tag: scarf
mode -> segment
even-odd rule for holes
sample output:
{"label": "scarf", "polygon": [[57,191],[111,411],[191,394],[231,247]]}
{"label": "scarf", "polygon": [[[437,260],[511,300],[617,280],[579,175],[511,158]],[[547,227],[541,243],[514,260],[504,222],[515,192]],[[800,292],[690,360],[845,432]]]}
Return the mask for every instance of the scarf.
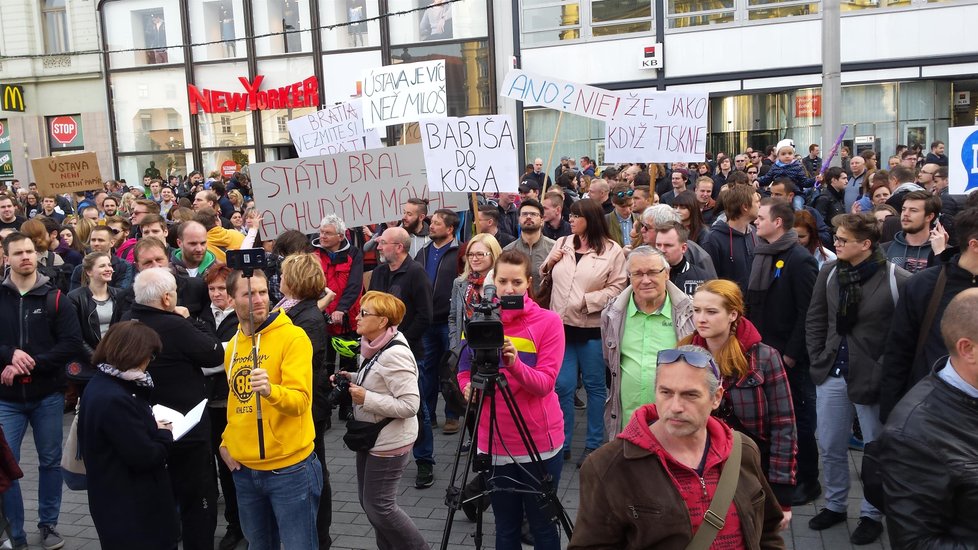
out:
{"label": "scarf", "polygon": [[474,305],[481,301],[481,290],[483,286],[486,274],[480,275],[472,271],[468,277],[468,284],[465,293],[464,299],[466,319],[471,318],[474,311]]}
{"label": "scarf", "polygon": [[837,268],[839,287],[839,305],[836,314],[836,332],[843,336],[849,334],[858,321],[858,307],[861,300],[861,286],[886,264],[887,258],[879,246],[875,246],[869,258],[855,266],[843,260],[838,261]]}
{"label": "scarf", "polygon": [[[798,243],[798,236],[795,230],[791,228],[773,243],[766,243],[762,242],[755,247],[753,261],[748,286],[748,292],[766,292],[770,287],[774,279],[778,277],[779,273],[775,271],[775,256],[784,253]],[[784,265],[776,267],[779,271]]]}
{"label": "scarf", "polygon": [[134,369],[126,371],[120,371],[114,367],[108,364],[103,363],[98,365],[98,369],[102,372],[110,376],[126,381],[133,382],[138,386],[150,388],[154,388],[154,384],[151,375],[147,372]]}
{"label": "scarf", "polygon": [[376,353],[382,349],[396,336],[398,327],[395,325],[393,326],[389,326],[387,330],[372,341],[368,341],[365,337],[361,338],[360,349],[362,357],[367,360],[371,359]]}
{"label": "scarf", "polygon": [[286,312],[290,311],[293,307],[301,301],[301,300],[284,297],[271,309],[273,310],[281,308],[282,310]]}

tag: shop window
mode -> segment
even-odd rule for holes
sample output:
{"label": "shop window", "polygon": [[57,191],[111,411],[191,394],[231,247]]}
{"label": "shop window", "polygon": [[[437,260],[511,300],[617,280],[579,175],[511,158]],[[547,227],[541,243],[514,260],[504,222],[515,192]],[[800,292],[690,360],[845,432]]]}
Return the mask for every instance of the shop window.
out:
{"label": "shop window", "polygon": [[[596,160],[597,164],[603,164],[603,154],[605,123],[601,121],[564,113],[561,122],[552,164],[549,168],[545,167],[545,171],[552,174],[560,156],[569,156],[575,158],[586,156]],[[548,109],[528,109],[524,111],[525,131],[525,148],[527,163],[538,157],[546,162],[550,151],[559,112]]]}
{"label": "shop window", "polygon": [[621,34],[648,32],[652,30],[652,6],[650,0],[595,0],[590,3],[591,13],[591,36],[607,36]]}
{"label": "shop window", "polygon": [[219,174],[224,163],[229,161],[234,162],[237,170],[249,165],[255,161],[255,150],[244,148],[242,149],[210,150],[202,151],[203,163],[202,168],[202,172],[208,176],[216,172]]}
{"label": "shop window", "polygon": [[841,0],[839,8],[843,11],[852,11],[868,9],[895,7],[909,7],[911,4],[911,0]]}
{"label": "shop window", "polygon": [[68,42],[68,30],[65,0],[42,0],[41,8],[42,12],[44,38],[45,40],[45,53],[50,54],[64,53],[69,51]]}
{"label": "shop window", "polygon": [[524,0],[522,14],[522,30],[523,44],[528,46],[533,45],[624,34],[649,33],[653,31],[653,0]]}
{"label": "shop window", "polygon": [[188,166],[192,166],[192,154],[188,151],[161,151],[149,154],[127,155],[119,155],[118,159],[119,165],[119,177],[130,182],[139,181],[148,172],[153,175],[157,170],[165,181],[170,175],[185,176],[188,172]]}
{"label": "shop window", "polygon": [[685,28],[706,25],[712,25],[731,22],[734,20],[735,6],[734,0],[668,0],[668,28]]}
{"label": "shop window", "polygon": [[309,1],[305,0],[256,0],[253,2],[254,28],[255,36],[273,34],[273,36],[254,39],[257,56],[265,56],[312,51],[312,40]]}
{"label": "shop window", "polygon": [[[181,18],[178,0],[127,0],[123,2],[117,0],[105,3],[102,11],[106,32],[106,39],[109,50],[117,50],[109,56],[111,68],[122,68],[149,65],[180,63],[184,62],[182,46],[184,42],[181,29]],[[124,51],[134,49],[147,48],[140,51]]]}
{"label": "shop window", "polygon": [[581,38],[581,1],[569,1],[524,0],[522,12],[522,42],[524,46],[577,40]]}
{"label": "shop window", "polygon": [[322,30],[323,49],[327,51],[380,46],[379,21],[365,21],[363,20],[379,16],[378,0],[334,0],[329,2],[320,2],[321,24],[327,27],[336,25],[333,29],[327,28]]}
{"label": "shop window", "polygon": [[447,3],[443,0],[388,0],[389,12],[404,11],[424,7],[428,9],[389,18],[391,44],[404,44],[442,40],[463,39],[485,37],[488,33],[487,11],[486,0],[463,0],[459,2]]}
{"label": "shop window", "polygon": [[468,42],[408,48],[403,48],[398,52],[392,53],[392,63],[408,63],[445,59],[448,108],[448,116],[460,116],[492,114],[491,109],[480,106],[479,95],[493,89],[488,77],[482,78],[477,68],[478,64],[487,62],[489,55],[488,43],[484,41],[472,41]]}
{"label": "shop window", "polygon": [[[251,112],[243,108],[229,112],[205,112],[205,108],[213,111],[216,106],[212,103],[206,107],[198,102],[196,104],[201,147],[227,147],[254,144],[254,124]],[[250,81],[247,64],[242,61],[233,63],[200,66],[195,68],[194,85],[201,95],[206,94],[205,90],[223,91],[238,95],[246,92],[239,80],[240,76]],[[197,101],[193,98],[186,97],[185,101]],[[265,90],[265,84],[260,87]]]}
{"label": "shop window", "polygon": [[748,20],[760,20],[810,15],[819,13],[819,3],[777,0],[748,0]]}
{"label": "shop window", "polygon": [[193,43],[202,45],[193,47],[193,56],[195,61],[202,61],[245,57],[247,52],[244,39],[245,33],[245,15],[242,0],[196,0],[189,3],[190,11],[189,23]]}
{"label": "shop window", "polygon": [[327,76],[321,84],[325,94],[325,104],[330,105],[348,101],[360,95],[362,87],[362,72],[367,69],[382,66],[383,62],[380,50],[364,50],[366,51],[348,52],[340,54],[324,55],[322,59],[323,73]]}
{"label": "shop window", "polygon": [[[258,62],[258,73],[264,76],[262,87],[268,89],[286,86],[314,75],[313,61],[310,57],[263,60]],[[262,110],[260,114],[262,122],[263,140],[266,145],[289,144],[291,140],[286,123],[290,120],[316,112],[319,107],[318,103],[312,106]]]}
{"label": "shop window", "polygon": [[160,81],[167,81],[186,89],[184,72],[182,68],[172,69],[156,69],[149,71],[138,71],[111,74],[111,106],[114,111],[118,152],[152,151],[189,148],[191,144],[188,101],[185,94],[178,98],[168,98]]}

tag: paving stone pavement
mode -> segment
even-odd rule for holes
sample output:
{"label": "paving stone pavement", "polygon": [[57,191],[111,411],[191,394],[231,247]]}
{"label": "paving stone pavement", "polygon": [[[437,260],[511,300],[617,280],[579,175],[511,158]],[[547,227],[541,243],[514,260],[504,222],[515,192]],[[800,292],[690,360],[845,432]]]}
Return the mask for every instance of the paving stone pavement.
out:
{"label": "paving stone pavement", "polygon": [[[342,438],[343,432],[342,423],[334,422],[334,426],[326,435],[326,458],[332,483],[333,513],[332,531],[335,550],[375,550],[372,530],[357,500],[354,454],[343,447]],[[443,435],[438,428],[435,432],[436,481],[433,487],[422,490],[414,489],[415,466],[411,464],[406,469],[397,501],[419,528],[433,549],[440,548],[447,511],[444,498],[454,454],[458,441],[457,436]],[[849,535],[858,523],[859,504],[862,493],[857,474],[862,453],[850,452],[850,463],[854,485],[849,495],[850,518],[845,526],[841,525],[819,532],[809,530],[807,522],[821,508],[821,501],[794,509],[790,530],[783,534],[788,550],[838,550],[858,548],[891,550],[885,531],[880,541],[863,547],[855,547],[849,543]],[[66,541],[65,549],[95,550],[100,548],[96,531],[89,513],[86,494],[64,488],[59,528]],[[26,527],[30,548],[40,548],[39,537],[35,527],[37,522],[37,460],[32,437],[28,431],[24,441],[21,464],[26,476],[21,480],[25,502]],[[585,411],[577,411],[573,461],[565,463],[559,486],[560,501],[572,519],[576,517],[578,506],[579,478],[574,462],[583,450]],[[468,549],[476,547],[472,537],[476,526],[460,511],[455,515],[448,549]],[[493,548],[493,523],[491,510],[486,513],[484,548]],[[222,502],[220,506],[219,523],[215,539],[215,547],[225,531]],[[64,416],[65,436],[73,416],[68,414]],[[140,549],[139,541],[133,541],[133,550]],[[239,550],[247,548],[246,543],[240,543]]]}

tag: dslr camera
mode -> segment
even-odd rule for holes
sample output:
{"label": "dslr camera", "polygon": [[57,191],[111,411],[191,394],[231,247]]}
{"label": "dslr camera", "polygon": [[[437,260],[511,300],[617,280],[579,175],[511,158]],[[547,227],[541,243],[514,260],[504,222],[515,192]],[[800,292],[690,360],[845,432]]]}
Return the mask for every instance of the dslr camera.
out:
{"label": "dslr camera", "polygon": [[342,396],[348,394],[351,382],[351,380],[345,376],[342,376],[337,373],[334,377],[334,386],[327,397],[327,402],[331,407],[338,405]]}

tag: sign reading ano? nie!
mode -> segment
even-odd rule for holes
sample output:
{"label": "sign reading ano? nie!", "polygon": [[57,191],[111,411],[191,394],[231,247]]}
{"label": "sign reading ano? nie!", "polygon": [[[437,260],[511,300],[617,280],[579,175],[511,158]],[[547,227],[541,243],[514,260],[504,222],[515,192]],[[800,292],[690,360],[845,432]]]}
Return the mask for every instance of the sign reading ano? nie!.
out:
{"label": "sign reading ano? nie!", "polygon": [[102,186],[102,182],[96,154],[92,152],[86,152],[77,154],[31,159],[32,170],[39,189],[43,195],[52,195],[97,189]]}

